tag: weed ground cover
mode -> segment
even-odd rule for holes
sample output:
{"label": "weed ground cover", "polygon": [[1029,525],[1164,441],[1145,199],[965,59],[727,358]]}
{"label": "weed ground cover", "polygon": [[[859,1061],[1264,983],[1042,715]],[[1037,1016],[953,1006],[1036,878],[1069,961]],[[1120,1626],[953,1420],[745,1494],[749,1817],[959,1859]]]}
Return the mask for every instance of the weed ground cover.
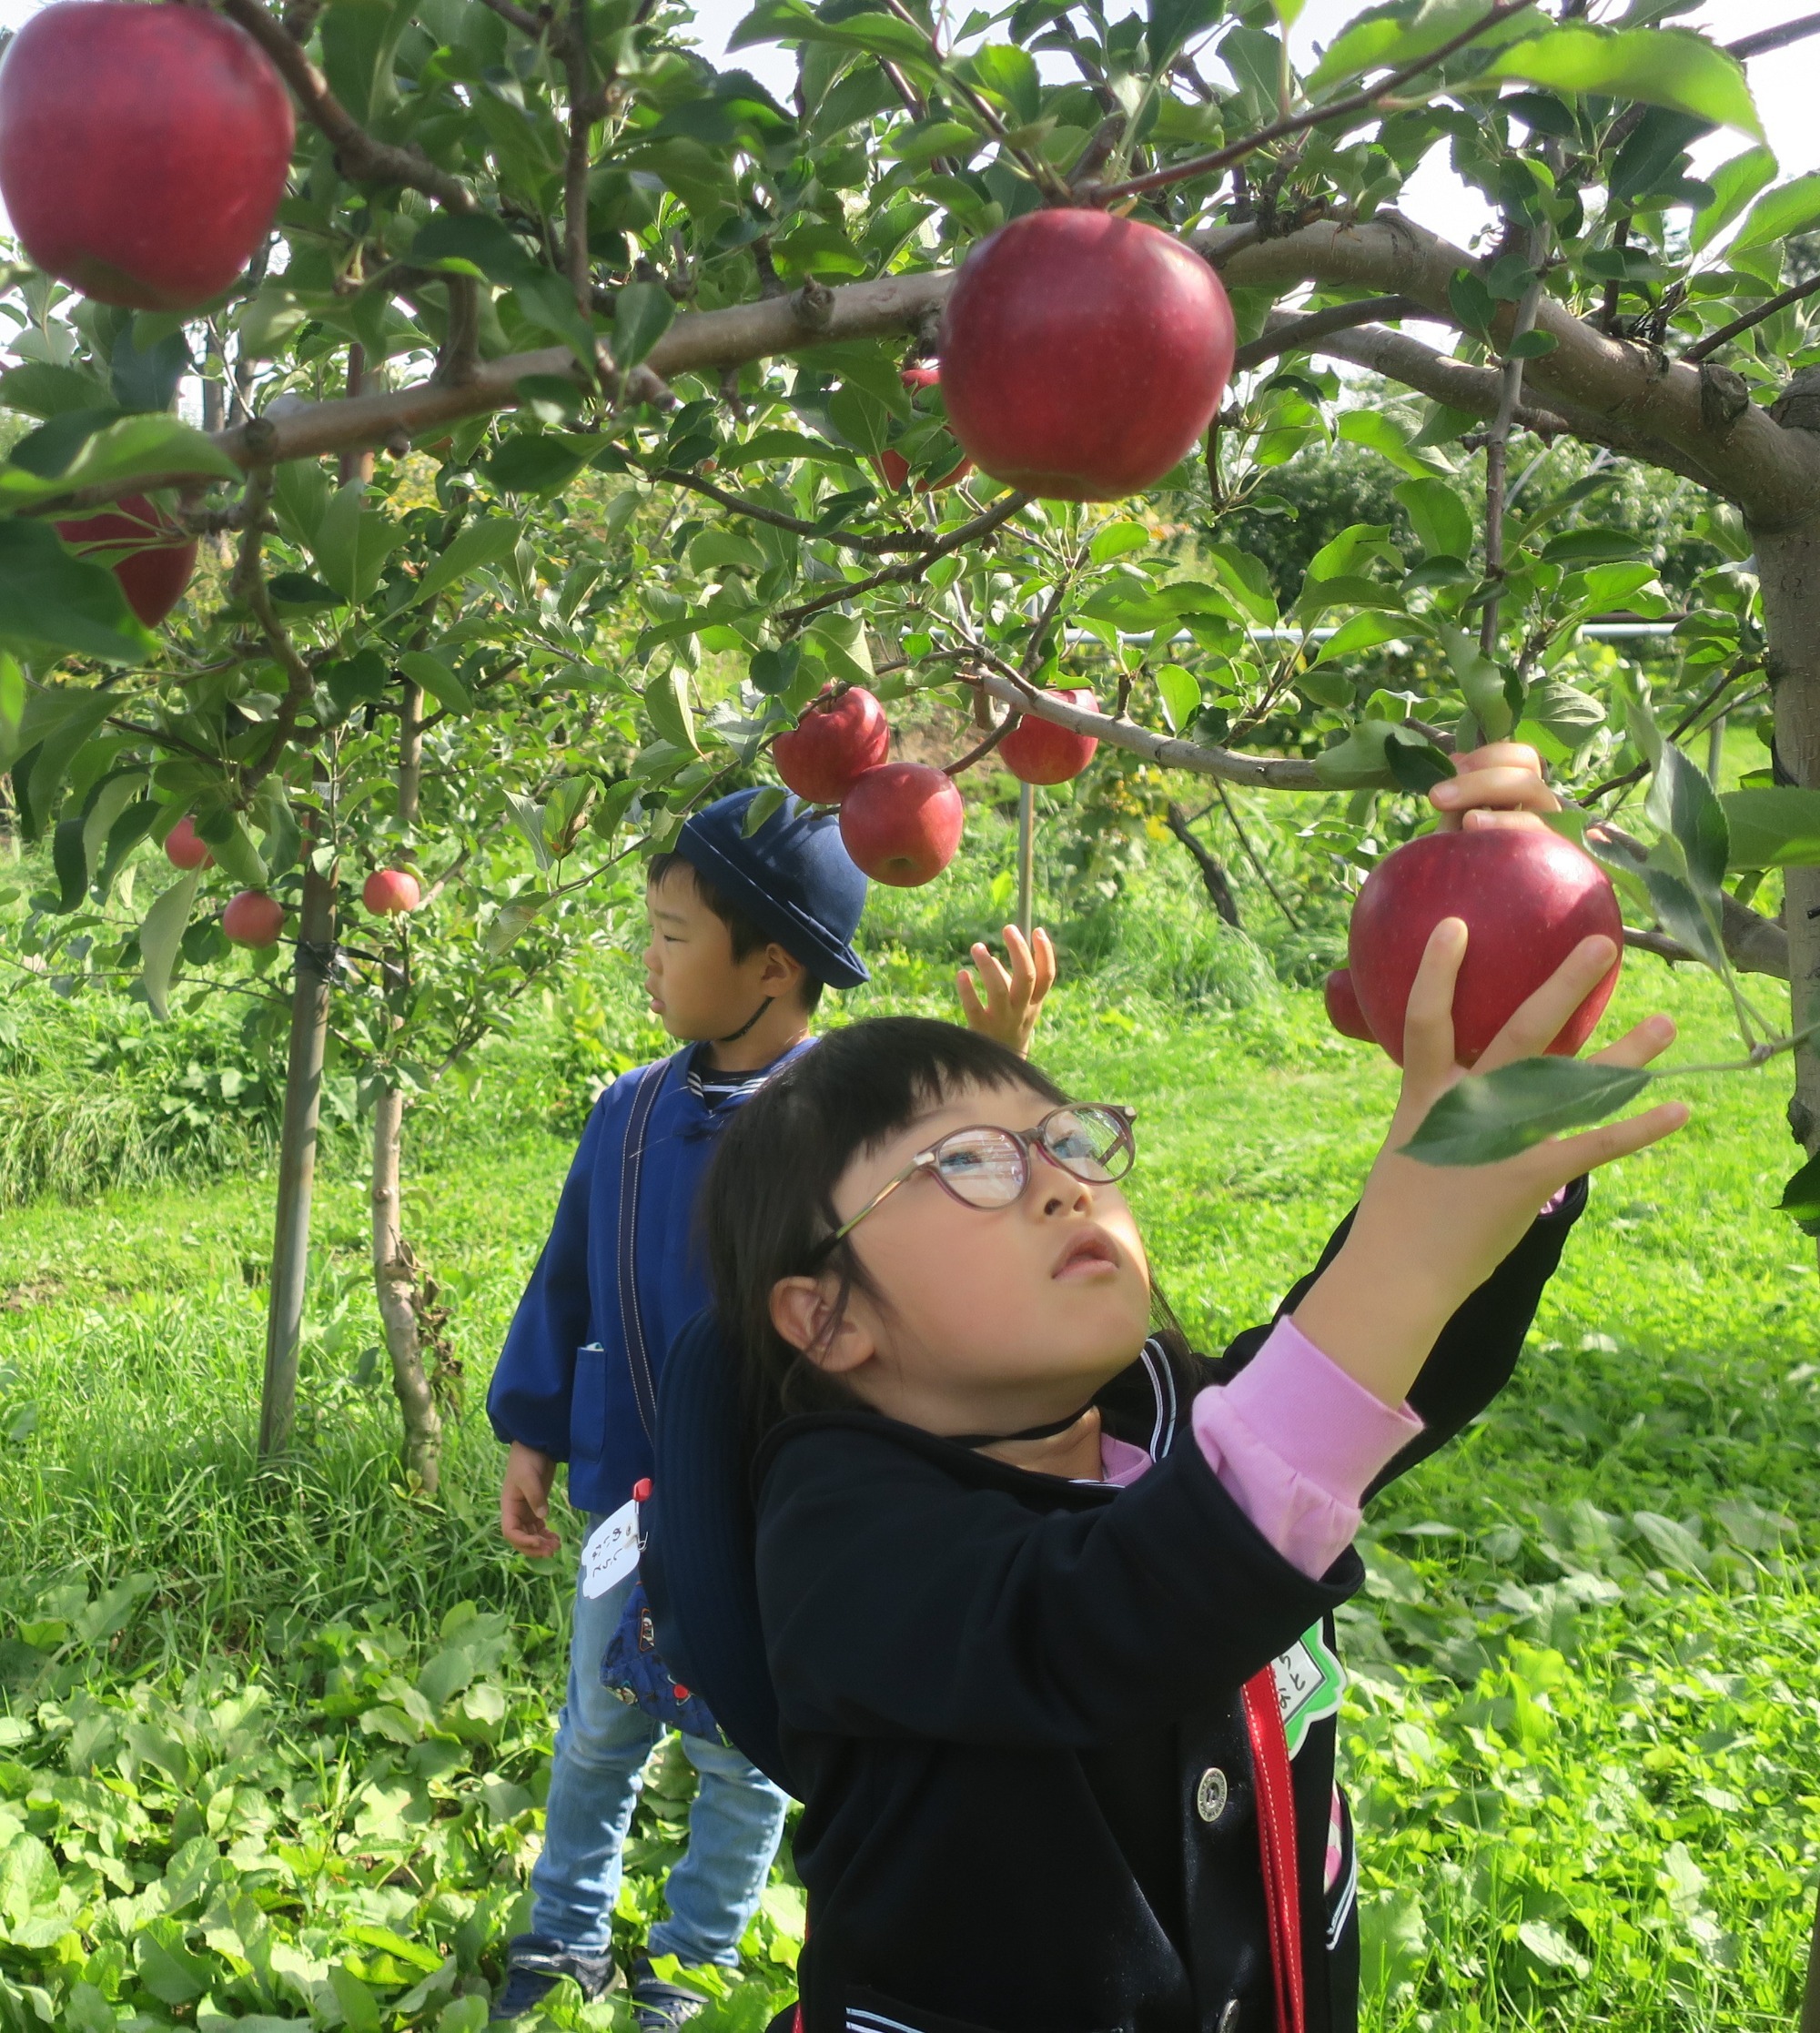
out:
{"label": "weed ground cover", "polygon": [[[563,1575],[508,1556],[493,1524],[497,1453],[478,1407],[494,1350],[552,1209],[570,1146],[482,1086],[467,1140],[448,1124],[410,1189],[413,1239],[449,1291],[470,1399],[433,1505],[399,1488],[364,1269],[365,1213],[352,1183],[331,1176],[320,1197],[299,1446],[281,1472],[255,1473],[251,1460],[270,1185],[256,1178],[9,1210],[0,1259],[0,2020],[77,2028],[476,2028],[534,1848],[562,1658]],[[1373,1507],[1367,1593],[1349,1614],[1346,1759],[1363,1835],[1369,2026],[1384,2028],[1736,2029],[1786,2026],[1796,1997],[1820,1846],[1820,1608],[1810,1597],[1820,1534],[1815,1290],[1811,1249],[1769,1207],[1789,1163],[1775,1075],[1701,1088],[1695,1124],[1676,1146],[1605,1178],[1550,1295],[1518,1382],[1467,1436]],[[1265,1312],[1342,1214],[1383,1121],[1393,1076],[1381,1059],[1328,1033],[1313,996],[1263,986],[1250,960],[1209,950],[1164,959],[1226,969],[1229,997],[1120,987],[1107,970],[1067,993],[1045,1057],[1079,1091],[1137,1106],[1144,1152],[1133,1189],[1171,1298],[1209,1345]],[[787,1993],[802,1909],[785,1868],[749,1935],[746,1974],[703,2028],[755,2028]],[[620,1921],[630,1942],[655,1914],[688,1784],[679,1760],[653,1764]],[[1670,999],[1699,1058],[1722,1038],[1722,1012],[1702,985],[1633,969],[1623,1006]],[[939,1004],[935,976],[910,946],[885,955],[876,1002]],[[612,2006],[583,2011],[568,1993],[552,2024],[618,2026]]]}

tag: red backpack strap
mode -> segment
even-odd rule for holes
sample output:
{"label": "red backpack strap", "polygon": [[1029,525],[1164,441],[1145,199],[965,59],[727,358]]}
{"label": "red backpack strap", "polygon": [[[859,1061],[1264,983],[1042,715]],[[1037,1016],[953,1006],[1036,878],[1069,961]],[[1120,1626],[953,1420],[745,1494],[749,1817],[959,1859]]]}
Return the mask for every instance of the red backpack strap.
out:
{"label": "red backpack strap", "polygon": [[1255,1780],[1261,1866],[1266,1897],[1276,2004],[1276,2033],[1305,2033],[1297,1836],[1291,1771],[1273,1669],[1268,1666],[1245,1684],[1242,1692]]}

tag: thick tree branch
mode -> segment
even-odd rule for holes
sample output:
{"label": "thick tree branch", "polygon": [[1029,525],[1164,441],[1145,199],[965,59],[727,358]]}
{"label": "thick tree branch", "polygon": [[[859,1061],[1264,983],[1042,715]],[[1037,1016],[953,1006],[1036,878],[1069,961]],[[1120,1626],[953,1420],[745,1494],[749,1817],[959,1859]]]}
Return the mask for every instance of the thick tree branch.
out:
{"label": "thick tree branch", "polygon": [[[1754,403],[1733,414],[1704,400],[1700,369],[1666,361],[1653,349],[1598,335],[1559,303],[1544,298],[1536,323],[1557,341],[1554,352],[1529,363],[1526,379],[1542,408],[1519,407],[1515,420],[1529,429],[1561,430],[1693,478],[1742,507],[1754,530],[1770,532],[1806,522],[1820,507],[1820,434],[1784,428]],[[918,331],[944,301],[953,273],[934,270],[678,316],[644,364],[655,377],[708,373],[830,342]],[[1395,213],[1380,213],[1366,225],[1324,220],[1279,238],[1259,240],[1252,226],[1208,229],[1189,239],[1234,285],[1284,292],[1305,282],[1393,293],[1418,302],[1425,315],[1453,324],[1447,287],[1457,270],[1472,266],[1466,254]],[[422,385],[342,402],[302,406],[281,419],[257,419],[215,440],[241,466],[329,453],[433,431],[464,417],[514,407],[519,381],[530,375],[582,377],[569,349],[554,347],[480,363],[466,386]],[[1498,373],[1447,359],[1406,335],[1366,329],[1328,335],[1320,350],[1366,366],[1475,416],[1495,415]],[[39,511],[59,513],[156,486],[207,481],[211,476],[176,471],[66,496]],[[1511,310],[1504,308],[1493,340],[1508,343]]]}
{"label": "thick tree branch", "polygon": [[1300,757],[1276,758],[1247,755],[1158,734],[1129,721],[1078,708],[1044,692],[993,672],[981,673],[975,681],[995,699],[1025,713],[1141,756],[1161,767],[1175,768],[1254,788],[1317,791],[1325,788],[1310,763]]}
{"label": "thick tree branch", "polygon": [[461,179],[440,169],[419,153],[374,140],[341,106],[324,76],[276,17],[258,0],[219,0],[224,13],[254,37],[288,85],[305,115],[329,140],[342,174],[351,181],[405,186],[423,192],[457,212],[476,210],[478,200]]}
{"label": "thick tree branch", "polygon": [[1728,53],[1741,61],[1788,46],[1797,42],[1820,34],[1820,14],[1814,14],[1746,35],[1724,46]]}

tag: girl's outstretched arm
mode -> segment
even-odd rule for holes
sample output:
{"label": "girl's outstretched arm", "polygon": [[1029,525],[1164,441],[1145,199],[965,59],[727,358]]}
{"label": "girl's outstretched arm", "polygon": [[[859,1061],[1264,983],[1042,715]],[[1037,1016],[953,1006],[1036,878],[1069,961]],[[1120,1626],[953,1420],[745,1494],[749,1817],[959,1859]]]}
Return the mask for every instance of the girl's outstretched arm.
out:
{"label": "girl's outstretched arm", "polygon": [[[1517,1011],[1470,1075],[1454,1062],[1451,1003],[1468,931],[1459,919],[1436,926],[1410,995],[1405,1030],[1405,1068],[1399,1107],[1344,1243],[1295,1311],[1298,1326],[1324,1353],[1387,1404],[1402,1403],[1448,1320],[1508,1256],[1534,1221],[1537,1209],[1582,1174],[1654,1143],[1685,1123],[1686,1106],[1673,1102],[1570,1138],[1552,1139],[1508,1160],[1476,1167],[1431,1167],[1403,1155],[1403,1148],[1435,1101],[1454,1084],[1542,1052],[1616,957],[1609,939],[1591,938]],[[1607,1063],[1638,1067],[1654,1058],[1673,1040],[1674,1025],[1661,1016],[1649,1018],[1596,1057]]]}

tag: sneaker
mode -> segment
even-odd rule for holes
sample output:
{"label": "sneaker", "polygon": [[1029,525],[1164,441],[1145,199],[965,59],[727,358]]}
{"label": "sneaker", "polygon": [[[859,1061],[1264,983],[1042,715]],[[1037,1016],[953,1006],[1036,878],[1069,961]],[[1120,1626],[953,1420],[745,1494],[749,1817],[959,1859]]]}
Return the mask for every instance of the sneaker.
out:
{"label": "sneaker", "polygon": [[702,2013],[706,2000],[698,1993],[656,1977],[649,1957],[642,1957],[631,1967],[630,1989],[634,2024],[639,2033],[672,2033]]}
{"label": "sneaker", "polygon": [[611,1949],[592,1953],[568,1949],[553,1938],[527,1934],[515,1937],[508,1945],[505,1980],[490,2009],[490,2023],[513,2021],[541,2004],[561,1978],[574,1980],[586,2001],[595,2001],[615,1987],[617,1973]]}

